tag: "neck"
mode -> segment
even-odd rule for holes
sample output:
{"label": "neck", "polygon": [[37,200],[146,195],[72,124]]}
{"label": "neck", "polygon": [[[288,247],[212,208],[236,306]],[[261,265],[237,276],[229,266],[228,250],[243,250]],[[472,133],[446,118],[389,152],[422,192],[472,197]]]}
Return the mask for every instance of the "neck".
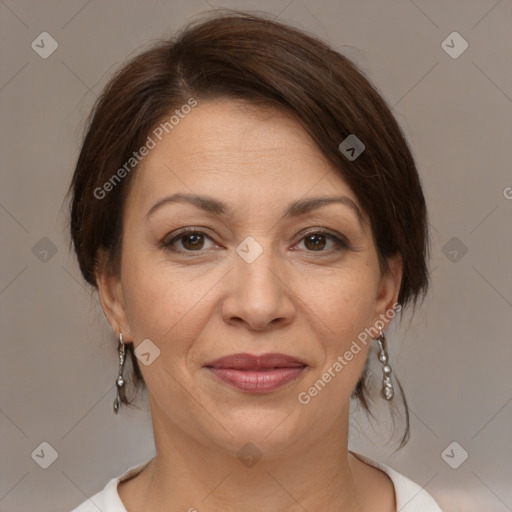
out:
{"label": "neck", "polygon": [[286,448],[279,455],[265,456],[256,462],[246,459],[245,465],[236,454],[210,444],[202,443],[153,410],[153,425],[157,455],[140,474],[136,499],[141,509],[152,512],[220,510],[227,512],[243,510],[247,512],[293,512],[306,510],[310,512],[359,512],[364,509],[360,493],[354,481],[354,459],[348,452],[348,412],[344,411],[320,439],[308,445],[303,444]]}

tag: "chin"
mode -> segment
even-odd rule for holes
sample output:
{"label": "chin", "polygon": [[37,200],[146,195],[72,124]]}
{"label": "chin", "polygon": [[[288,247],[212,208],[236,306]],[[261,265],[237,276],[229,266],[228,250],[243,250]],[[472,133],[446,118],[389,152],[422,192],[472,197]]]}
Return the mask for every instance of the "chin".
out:
{"label": "chin", "polygon": [[297,423],[298,415],[289,412],[293,409],[289,407],[282,406],[271,410],[267,408],[244,408],[240,407],[230,413],[220,415],[223,419],[221,428],[216,430],[217,437],[211,441],[236,457],[240,457],[247,453],[249,457],[253,451],[255,456],[263,456],[268,459],[275,458],[288,451],[301,440],[301,429]]}

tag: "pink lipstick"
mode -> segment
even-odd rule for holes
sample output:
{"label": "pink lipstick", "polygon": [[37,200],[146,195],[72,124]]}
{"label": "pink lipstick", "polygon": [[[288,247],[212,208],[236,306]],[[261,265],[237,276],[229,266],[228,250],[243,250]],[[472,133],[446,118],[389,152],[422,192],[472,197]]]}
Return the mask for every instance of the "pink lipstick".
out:
{"label": "pink lipstick", "polygon": [[302,360],[287,355],[274,353],[257,356],[249,354],[240,353],[227,356],[208,363],[205,365],[212,373],[225,382],[243,391],[254,393],[264,393],[276,390],[298,377],[307,366]]}

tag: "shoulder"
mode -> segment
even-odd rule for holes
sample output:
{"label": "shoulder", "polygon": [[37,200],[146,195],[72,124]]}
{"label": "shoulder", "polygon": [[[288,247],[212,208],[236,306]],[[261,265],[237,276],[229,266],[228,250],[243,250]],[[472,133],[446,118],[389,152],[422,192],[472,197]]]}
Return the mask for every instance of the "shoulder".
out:
{"label": "shoulder", "polygon": [[115,478],[108,482],[104,489],[89,498],[76,507],[70,512],[98,512],[98,510],[106,512],[127,512],[122,508],[113,508],[107,504],[112,502],[113,493],[116,491],[114,486],[118,486]]}
{"label": "shoulder", "polygon": [[102,490],[92,496],[83,502],[77,507],[70,512],[98,512],[99,509],[103,512],[127,512],[119,496],[117,488],[119,483],[132,477],[141,472],[149,463],[152,459],[128,468],[124,473],[117,477],[111,479]]}
{"label": "shoulder", "polygon": [[391,480],[393,484],[395,492],[397,510],[401,512],[443,512],[432,496],[423,488],[403,475],[394,470],[390,467],[384,464],[375,461],[370,458],[354,452],[349,452],[367,464],[377,468],[384,472]]}

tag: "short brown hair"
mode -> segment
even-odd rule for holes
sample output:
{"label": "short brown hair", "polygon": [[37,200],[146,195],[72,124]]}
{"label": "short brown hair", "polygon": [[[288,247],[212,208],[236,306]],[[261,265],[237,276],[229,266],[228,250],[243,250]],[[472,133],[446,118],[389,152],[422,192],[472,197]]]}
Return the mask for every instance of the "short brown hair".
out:
{"label": "short brown hair", "polygon": [[[86,281],[96,288],[95,274],[100,250],[107,254],[109,271],[119,273],[123,207],[134,172],[129,173],[100,201],[94,193],[142,146],[151,130],[165,117],[193,97],[199,100],[223,97],[273,105],[291,112],[352,189],[369,219],[382,271],[387,271],[386,258],[398,254],[402,256],[403,272],[398,301],[403,307],[425,295],[429,284],[428,264],[429,241],[426,205],[417,169],[404,135],[385,101],[355,64],[320,40],[299,30],[260,14],[224,10],[206,19],[190,23],[173,38],[160,41],[133,58],[111,78],[92,110],[70,188],[71,235],[81,271]],[[355,160],[349,160],[339,149],[340,143],[353,133],[366,148]],[[353,392],[365,410],[369,412],[366,382],[367,368]],[[133,381],[136,388],[144,383],[132,346],[128,347],[134,371]],[[408,409],[402,392],[407,420],[402,446],[409,434]],[[123,404],[131,404],[123,395]]]}

